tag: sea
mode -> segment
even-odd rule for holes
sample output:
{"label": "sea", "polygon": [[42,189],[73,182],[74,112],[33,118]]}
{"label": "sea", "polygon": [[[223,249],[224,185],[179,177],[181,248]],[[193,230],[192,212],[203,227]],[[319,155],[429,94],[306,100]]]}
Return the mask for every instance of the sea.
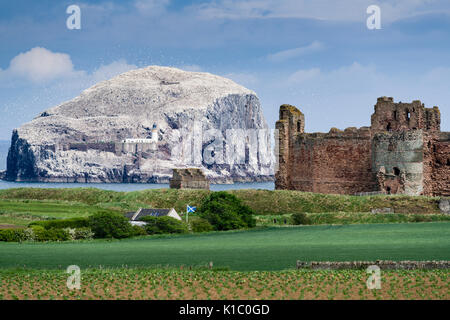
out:
{"label": "sea", "polygon": [[[169,184],[137,183],[57,183],[25,182],[9,182],[0,180],[0,189],[21,188],[95,188],[107,190],[123,192],[143,190],[148,189],[154,189],[169,188]],[[251,182],[247,183],[221,184],[210,184],[210,190],[215,191],[219,191],[243,189],[255,189],[274,190],[274,182]]]}

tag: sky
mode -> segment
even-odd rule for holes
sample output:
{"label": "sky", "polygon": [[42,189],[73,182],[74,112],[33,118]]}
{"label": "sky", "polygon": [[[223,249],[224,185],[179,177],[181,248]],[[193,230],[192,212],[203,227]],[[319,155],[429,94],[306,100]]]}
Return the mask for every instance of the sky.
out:
{"label": "sky", "polygon": [[[171,66],[190,71],[208,72],[227,77],[256,92],[260,99],[268,126],[274,127],[280,105],[287,103],[297,106],[305,115],[307,132],[328,132],[331,127],[339,128],[369,126],[377,96],[393,96],[395,101],[409,102],[420,99],[427,107],[440,106],[442,131],[450,131],[450,1],[446,0],[244,0],[189,0],[109,0],[81,1],[49,0],[0,1],[0,140],[9,140],[13,129],[30,120],[46,109],[71,99],[96,83],[132,69],[153,65]],[[80,29],[68,29],[67,20],[71,15],[65,11],[72,5],[80,7]],[[367,20],[371,21],[372,12],[367,12],[368,7],[375,5],[380,8],[380,29],[368,28]]]}

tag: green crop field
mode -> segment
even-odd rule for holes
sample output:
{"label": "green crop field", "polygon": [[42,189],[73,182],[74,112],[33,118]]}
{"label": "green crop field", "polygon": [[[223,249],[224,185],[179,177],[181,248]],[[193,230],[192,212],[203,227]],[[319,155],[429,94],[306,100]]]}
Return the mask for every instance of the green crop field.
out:
{"label": "green crop field", "polygon": [[313,261],[391,260],[450,260],[450,222],[430,222],[424,223],[346,225],[344,226],[310,226],[266,228],[247,231],[219,232],[174,236],[147,237],[112,241],[101,240],[78,242],[48,243],[0,243],[0,268],[22,267],[40,269],[55,269],[74,264],[82,268],[99,266],[110,267],[132,266],[159,267],[168,265],[173,267],[205,265],[212,260],[215,267],[227,267],[233,270],[247,271],[252,270],[276,270],[291,269],[295,266],[296,260]]}

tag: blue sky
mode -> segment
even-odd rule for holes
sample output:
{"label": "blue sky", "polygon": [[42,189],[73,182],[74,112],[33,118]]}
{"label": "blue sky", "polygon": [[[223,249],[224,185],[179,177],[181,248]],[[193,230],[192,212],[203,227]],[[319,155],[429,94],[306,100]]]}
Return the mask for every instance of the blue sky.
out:
{"label": "blue sky", "polygon": [[[306,114],[306,131],[328,131],[331,127],[370,126],[370,118],[377,96],[394,96],[395,101],[422,100],[427,107],[439,106],[442,114],[442,130],[450,131],[450,2],[442,0],[393,0],[387,1],[365,0],[330,1],[320,0],[227,0],[205,1],[157,0],[87,1],[37,0],[1,1],[0,8],[0,111],[1,116],[0,139],[9,139],[14,128],[31,119],[45,109],[77,96],[83,90],[98,82],[130,69],[154,64],[178,67],[188,70],[209,72],[228,77],[256,92],[260,98],[268,124],[272,127],[277,119],[279,105],[285,103],[296,105]],[[66,26],[66,8],[73,3],[81,7],[81,30],[68,30]],[[381,30],[369,30],[366,25],[368,5],[378,5],[381,10]]]}

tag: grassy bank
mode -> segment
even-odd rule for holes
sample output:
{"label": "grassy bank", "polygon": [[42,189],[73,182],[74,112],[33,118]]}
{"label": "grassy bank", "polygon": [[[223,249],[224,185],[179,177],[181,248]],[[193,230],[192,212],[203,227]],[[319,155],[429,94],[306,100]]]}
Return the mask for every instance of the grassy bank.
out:
{"label": "grassy bank", "polygon": [[54,243],[0,243],[0,268],[24,267],[42,269],[56,269],[74,264],[83,268],[100,266],[109,267],[120,267],[124,265],[139,267],[161,266],[204,265],[213,260],[215,267],[228,267],[232,270],[248,271],[253,270],[281,270],[294,268],[297,260],[308,261],[403,260],[450,260],[449,222],[433,223],[393,224],[373,224],[338,226],[305,226],[282,228],[266,228],[247,231],[218,232],[173,236],[151,236],[131,239],[110,241],[102,240]]}
{"label": "grassy bank", "polygon": [[[227,191],[235,195],[254,210],[258,215],[266,215],[289,214],[299,212],[318,213],[341,212],[368,212],[376,208],[392,208],[397,213],[412,213],[419,214],[440,213],[438,206],[438,198],[431,197],[391,196],[365,196],[327,195],[285,190],[232,190]],[[94,205],[101,208],[121,211],[134,210],[140,207],[153,207],[164,208],[173,207],[179,212],[185,212],[187,204],[199,206],[204,198],[208,195],[209,191],[201,190],[151,189],[142,191],[124,192],[109,191],[91,188],[65,189],[16,188],[0,190],[0,200],[32,200],[63,201]]]}
{"label": "grassy bank", "polygon": [[[387,214],[379,213],[375,214],[371,213],[335,212],[337,213],[332,212],[328,213],[307,213],[308,225],[321,225],[326,224],[335,225],[375,223],[402,223],[425,222],[431,222],[450,221],[450,215],[440,214]],[[283,226],[292,224],[291,218],[292,214],[286,214],[282,215],[259,215],[255,216],[258,226]]]}

